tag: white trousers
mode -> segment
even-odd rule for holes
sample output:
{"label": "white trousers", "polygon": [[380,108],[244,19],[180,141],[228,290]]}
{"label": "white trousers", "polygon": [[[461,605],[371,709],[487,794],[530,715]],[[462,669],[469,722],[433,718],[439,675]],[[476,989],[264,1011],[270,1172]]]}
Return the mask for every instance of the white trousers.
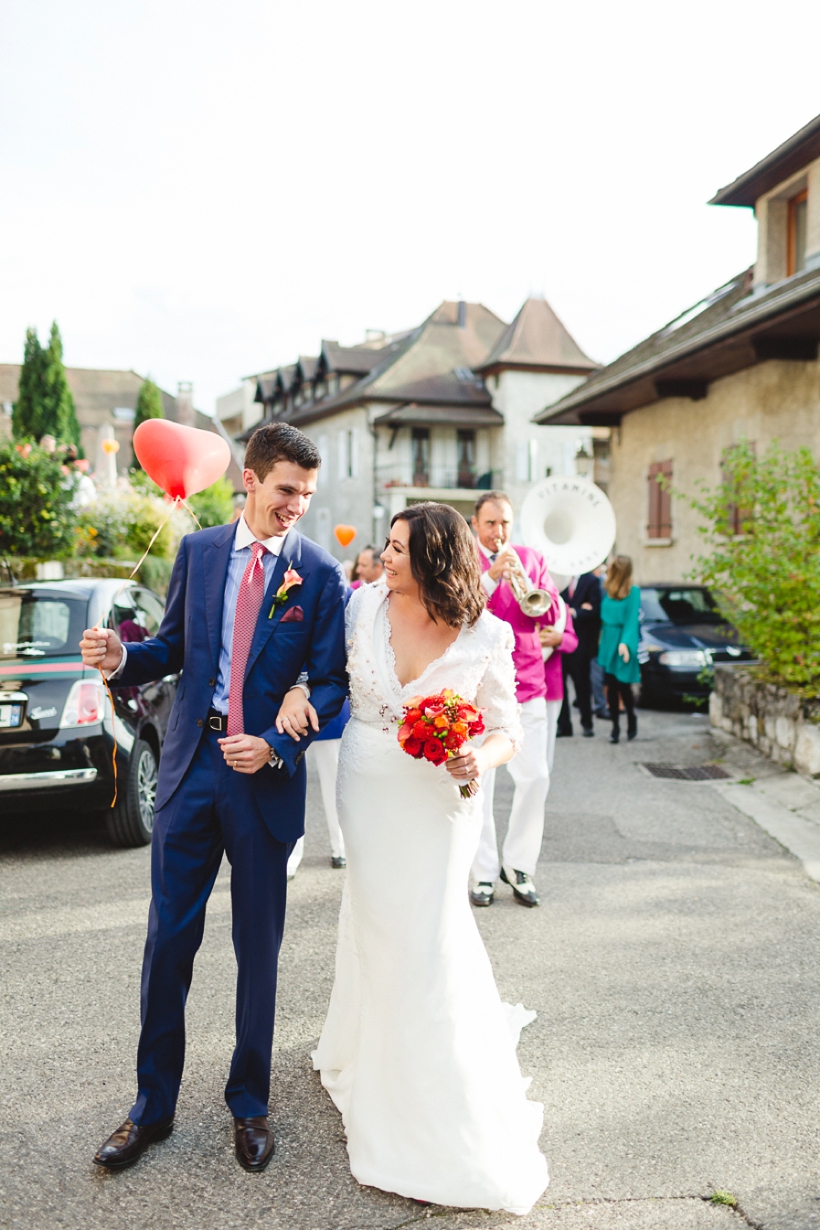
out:
{"label": "white trousers", "polygon": [[547,761],[550,777],[552,775],[554,760],[558,720],[563,702],[559,700],[546,700],[547,741]]}
{"label": "white trousers", "polygon": [[[333,857],[344,857],[345,853],[344,839],[339,824],[336,803],[336,783],[341,739],[330,739],[314,742],[307,753],[314,761],[318,772],[322,799]],[[293,876],[298,868],[303,856],[305,838],[301,837],[296,843],[288,861],[287,870],[288,877]]]}
{"label": "white trousers", "polygon": [[535,698],[521,704],[521,718],[524,734],[521,748],[507,766],[515,786],[507,836],[499,860],[493,804],[496,770],[492,769],[482,776],[483,808],[483,822],[481,835],[472,870],[473,881],[493,883],[498,877],[501,864],[534,876],[543,836],[545,804],[549,788],[547,701],[543,698]]}

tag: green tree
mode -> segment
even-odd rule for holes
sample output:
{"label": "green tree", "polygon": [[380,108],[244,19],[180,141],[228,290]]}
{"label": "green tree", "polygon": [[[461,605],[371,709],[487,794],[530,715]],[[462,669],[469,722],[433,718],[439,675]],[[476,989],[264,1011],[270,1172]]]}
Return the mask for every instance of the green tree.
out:
{"label": "green tree", "polygon": [[80,430],[73,395],[69,387],[63,361],[63,350],[60,332],[56,320],[51,327],[50,341],[45,353],[45,362],[43,380],[44,406],[44,431],[54,435],[58,443],[80,445]]}
{"label": "green tree", "polygon": [[[149,419],[164,418],[164,411],[160,391],[149,377],[143,382],[138,395],[133,428],[135,432],[140,424]],[[132,448],[132,468],[138,471],[142,468]]]}
{"label": "green tree", "polygon": [[30,439],[39,440],[46,429],[42,427],[45,360],[45,353],[40,344],[36,329],[28,328],[26,334],[23,362],[20,373],[17,399],[13,408],[12,427],[14,437],[19,440]]}
{"label": "green tree", "polygon": [[705,523],[698,528],[708,552],[697,559],[695,576],[713,589],[722,612],[775,680],[801,687],[820,683],[820,467],[808,449],[784,452],[775,441],[759,459],[750,445],[742,442],[724,457],[722,484],[710,491],[704,488],[696,498],[684,497]]}
{"label": "green tree", "polygon": [[202,527],[206,528],[229,523],[233,515],[233,489],[227,478],[223,477],[201,492],[190,497],[188,501]]}
{"label": "green tree", "polygon": [[18,395],[13,414],[13,433],[17,439],[32,439],[38,442],[44,434],[52,434],[59,443],[80,445],[80,430],[72,393],[68,384],[62,357],[62,342],[56,321],[52,324],[49,345],[44,349],[40,344],[36,330],[27,329],[23,364],[19,382]]}
{"label": "green tree", "polygon": [[71,506],[74,494],[74,481],[71,475],[67,475],[58,458],[26,445],[0,445],[0,555],[34,556],[45,559],[68,555],[74,544],[77,515]]}

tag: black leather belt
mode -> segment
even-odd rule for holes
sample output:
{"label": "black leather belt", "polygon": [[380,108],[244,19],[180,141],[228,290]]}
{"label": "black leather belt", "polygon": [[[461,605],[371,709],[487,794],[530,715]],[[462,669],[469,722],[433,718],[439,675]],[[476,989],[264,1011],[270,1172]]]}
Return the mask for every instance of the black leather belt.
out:
{"label": "black leather belt", "polygon": [[213,709],[210,710],[205,725],[211,730],[222,733],[227,733],[228,723],[228,715],[224,715]]}

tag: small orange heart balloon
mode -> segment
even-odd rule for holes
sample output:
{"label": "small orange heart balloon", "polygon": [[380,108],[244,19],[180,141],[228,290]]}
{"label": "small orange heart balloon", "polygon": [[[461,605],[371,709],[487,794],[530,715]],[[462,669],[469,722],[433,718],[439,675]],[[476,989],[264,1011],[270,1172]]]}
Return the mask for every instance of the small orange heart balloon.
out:
{"label": "small orange heart balloon", "polygon": [[354,526],[340,524],[334,527],[334,533],[341,546],[345,548],[352,542],[356,535],[357,531]]}

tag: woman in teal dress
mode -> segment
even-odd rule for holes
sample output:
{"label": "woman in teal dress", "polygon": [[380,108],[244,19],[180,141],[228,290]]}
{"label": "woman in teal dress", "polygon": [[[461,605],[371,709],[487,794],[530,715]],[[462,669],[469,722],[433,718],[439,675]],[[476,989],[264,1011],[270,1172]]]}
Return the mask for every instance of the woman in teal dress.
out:
{"label": "woman in teal dress", "polygon": [[640,591],[638,586],[632,584],[632,562],[629,556],[619,555],[610,563],[605,581],[601,607],[602,630],[599,648],[598,661],[605,673],[605,683],[608,704],[612,721],[611,743],[619,743],[620,700],[623,700],[627,716],[627,737],[630,741],[637,735],[637,719],[634,711],[633,684],[640,682],[640,670],[638,662]]}

